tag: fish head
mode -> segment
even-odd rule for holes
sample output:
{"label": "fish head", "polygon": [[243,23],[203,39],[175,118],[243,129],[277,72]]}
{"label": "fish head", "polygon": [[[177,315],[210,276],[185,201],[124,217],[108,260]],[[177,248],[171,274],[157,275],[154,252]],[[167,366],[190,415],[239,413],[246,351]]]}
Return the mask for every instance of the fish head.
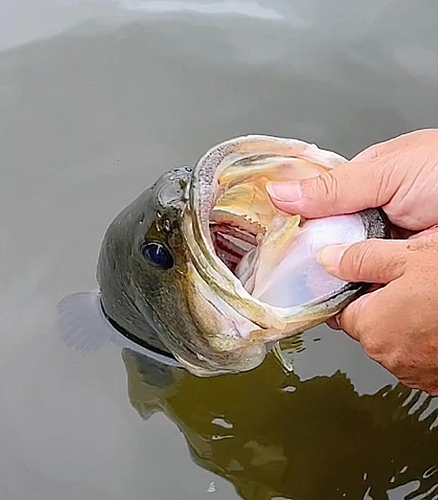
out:
{"label": "fish head", "polygon": [[194,268],[186,237],[183,233],[190,213],[189,188],[193,171],[192,167],[180,167],[163,174],[153,186],[143,192],[115,218],[108,228],[102,242],[98,262],[97,277],[102,308],[106,316],[119,330],[152,348],[175,357],[189,371],[199,376],[206,376],[241,371],[257,365],[265,353],[264,345],[249,346],[242,352],[229,337],[239,337],[233,322],[233,311],[224,304],[216,304],[217,298]]}
{"label": "fish head", "polygon": [[366,288],[363,284],[343,282],[327,274],[314,258],[318,250],[327,244],[350,243],[372,237],[385,237],[387,228],[380,212],[372,211],[306,222],[299,214],[284,214],[273,205],[266,188],[268,181],[309,178],[345,162],[340,156],[300,141],[261,136],[248,136],[227,141],[209,150],[193,168],[181,167],[166,174],[122,211],[109,227],[102,244],[98,267],[98,277],[103,308],[108,316],[125,330],[155,347],[170,353],[190,372],[201,377],[246,371],[261,364],[270,348],[278,341],[313,327],[339,311]]}

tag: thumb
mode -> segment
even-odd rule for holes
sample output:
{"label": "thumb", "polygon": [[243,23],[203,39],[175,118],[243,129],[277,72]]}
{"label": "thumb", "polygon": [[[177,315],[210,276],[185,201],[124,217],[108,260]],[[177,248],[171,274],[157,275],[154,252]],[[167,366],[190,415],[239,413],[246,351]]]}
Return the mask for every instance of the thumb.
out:
{"label": "thumb", "polygon": [[404,240],[387,240],[372,239],[353,244],[334,245],[323,248],[317,255],[317,259],[327,272],[339,278],[349,282],[364,282],[371,283],[386,284],[400,277],[404,272],[406,264],[407,256],[406,250],[409,243]]}
{"label": "thumb", "polygon": [[273,182],[268,184],[267,188],[274,204],[281,210],[291,213],[298,213],[307,218],[314,218],[356,212],[369,208],[384,206],[390,201],[397,189],[396,179],[391,175],[393,162],[388,161],[387,157],[379,157],[370,161],[354,160],[337,167],[316,177],[300,181],[280,183]]}

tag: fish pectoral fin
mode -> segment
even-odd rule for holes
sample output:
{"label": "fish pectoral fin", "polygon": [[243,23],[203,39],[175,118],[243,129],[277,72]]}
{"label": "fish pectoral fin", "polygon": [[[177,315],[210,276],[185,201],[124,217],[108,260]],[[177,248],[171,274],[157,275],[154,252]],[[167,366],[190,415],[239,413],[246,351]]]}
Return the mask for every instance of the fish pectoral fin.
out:
{"label": "fish pectoral fin", "polygon": [[161,354],[140,345],[126,337],[110,324],[102,310],[98,291],[86,291],[71,294],[60,300],[57,305],[57,318],[63,338],[67,345],[83,353],[91,353],[110,343],[120,348],[127,348],[165,365],[180,367],[178,361],[172,357]]}
{"label": "fish pectoral fin", "polygon": [[57,305],[57,316],[61,331],[66,344],[86,353],[90,353],[99,349],[109,341],[114,334],[114,330],[106,320],[101,309],[99,297],[97,291],[87,291],[74,293],[60,300]]}

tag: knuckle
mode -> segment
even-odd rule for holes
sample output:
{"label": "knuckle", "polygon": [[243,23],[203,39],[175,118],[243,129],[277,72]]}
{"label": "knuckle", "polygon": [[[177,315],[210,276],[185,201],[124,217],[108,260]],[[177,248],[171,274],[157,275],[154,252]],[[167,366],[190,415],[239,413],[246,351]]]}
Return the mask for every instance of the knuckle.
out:
{"label": "knuckle", "polygon": [[385,358],[387,354],[387,346],[385,341],[378,337],[372,336],[363,336],[361,340],[362,347],[367,355],[374,360],[380,363],[384,362]]}
{"label": "knuckle", "polygon": [[377,143],[365,149],[354,158],[354,161],[359,161],[368,162],[376,159],[387,154],[389,150],[388,145],[385,141],[380,143]]}
{"label": "knuckle", "polygon": [[366,268],[369,261],[373,254],[373,250],[374,246],[372,241],[368,241],[364,243],[359,243],[354,245],[347,250],[340,265],[346,269],[353,270],[360,277],[364,272]]}
{"label": "knuckle", "polygon": [[369,147],[364,150],[358,155],[355,158],[356,161],[362,161],[367,162],[373,160],[379,156],[380,156],[381,145],[374,145]]}
{"label": "knuckle", "polygon": [[395,179],[394,172],[396,160],[391,154],[386,156],[383,160],[378,161],[372,171],[372,178],[373,186],[376,186],[374,204],[377,206],[382,205],[386,205],[391,199],[394,194],[395,189],[394,184]]}
{"label": "knuckle", "polygon": [[418,238],[410,240],[410,241],[407,245],[407,250],[412,253],[413,252],[427,252],[432,251],[434,254],[438,252],[438,234],[429,234]]}
{"label": "knuckle", "polygon": [[398,374],[403,373],[403,370],[406,364],[406,357],[401,351],[397,350],[393,350],[386,353],[382,361],[382,365],[389,370],[392,374]]}
{"label": "knuckle", "polygon": [[409,366],[409,358],[403,350],[396,347],[388,340],[382,337],[377,338],[371,338],[363,339],[362,344],[365,353],[372,359],[380,364],[390,372],[395,375],[400,379],[406,371]]}
{"label": "knuckle", "polygon": [[368,326],[363,326],[363,332],[360,341],[365,353],[372,359],[383,365],[386,365],[388,361],[392,364],[392,362],[397,363],[398,361],[394,356],[393,360],[389,359],[393,356],[394,352],[389,338],[380,331],[376,331],[376,326],[369,321]]}
{"label": "knuckle", "polygon": [[346,272],[352,272],[358,280],[367,280],[371,274],[375,283],[382,283],[388,281],[388,276],[394,277],[403,274],[406,263],[406,255],[404,251],[400,249],[395,249],[388,246],[388,243],[381,240],[370,239],[366,241],[354,244],[346,251],[341,262],[342,269]]}
{"label": "knuckle", "polygon": [[308,193],[323,200],[331,201],[332,202],[336,201],[337,191],[337,181],[331,172],[324,172],[316,178],[314,183],[308,183],[309,188],[312,192]]}

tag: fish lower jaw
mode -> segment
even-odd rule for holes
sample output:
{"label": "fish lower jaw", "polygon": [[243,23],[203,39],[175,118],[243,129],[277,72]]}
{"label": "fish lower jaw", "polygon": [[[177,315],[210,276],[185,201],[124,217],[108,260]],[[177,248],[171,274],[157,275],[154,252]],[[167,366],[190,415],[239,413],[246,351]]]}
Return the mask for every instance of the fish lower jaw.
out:
{"label": "fish lower jaw", "polygon": [[221,375],[229,375],[249,371],[258,367],[264,360],[269,349],[263,344],[259,345],[252,345],[245,348],[236,348],[230,351],[223,351],[219,352],[215,351],[214,359],[210,357],[205,357],[199,354],[197,360],[189,360],[175,353],[175,357],[181,366],[193,375],[203,378],[208,378]]}

